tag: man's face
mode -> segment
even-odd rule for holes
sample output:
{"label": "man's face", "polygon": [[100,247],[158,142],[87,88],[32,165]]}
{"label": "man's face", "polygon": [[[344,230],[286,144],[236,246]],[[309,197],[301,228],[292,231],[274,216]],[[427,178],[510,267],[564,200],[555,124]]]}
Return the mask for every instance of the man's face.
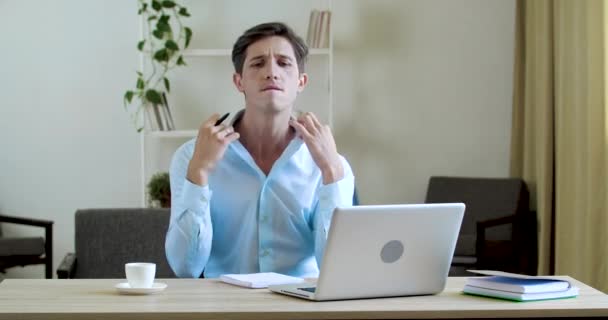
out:
{"label": "man's face", "polygon": [[297,62],[293,48],[289,41],[282,37],[272,36],[260,40],[250,45],[247,49],[242,74],[234,73],[233,80],[238,90],[244,93],[247,105],[268,112],[278,112],[292,107],[298,93],[304,89],[307,81],[307,74],[300,74]]}

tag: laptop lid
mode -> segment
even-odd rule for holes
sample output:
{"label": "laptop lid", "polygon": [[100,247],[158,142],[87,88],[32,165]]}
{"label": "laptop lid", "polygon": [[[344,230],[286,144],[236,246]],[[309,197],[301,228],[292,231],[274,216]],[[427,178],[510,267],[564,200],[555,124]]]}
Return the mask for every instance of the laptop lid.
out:
{"label": "laptop lid", "polygon": [[451,204],[423,204],[356,206],[335,209],[332,220],[320,273],[314,295],[314,300],[328,300],[435,294],[440,292],[444,289],[466,205],[460,203]]}

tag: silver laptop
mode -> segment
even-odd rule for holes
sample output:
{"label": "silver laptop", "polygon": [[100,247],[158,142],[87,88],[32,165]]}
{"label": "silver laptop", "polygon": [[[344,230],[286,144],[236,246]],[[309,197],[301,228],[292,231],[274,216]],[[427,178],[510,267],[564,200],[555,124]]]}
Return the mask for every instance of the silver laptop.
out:
{"label": "silver laptop", "polygon": [[427,295],[440,293],[444,289],[466,205],[460,203],[448,204],[424,204],[357,206],[335,209],[333,216],[317,284],[308,282],[297,284],[270,286],[269,289],[274,292],[317,301],[416,295]]}

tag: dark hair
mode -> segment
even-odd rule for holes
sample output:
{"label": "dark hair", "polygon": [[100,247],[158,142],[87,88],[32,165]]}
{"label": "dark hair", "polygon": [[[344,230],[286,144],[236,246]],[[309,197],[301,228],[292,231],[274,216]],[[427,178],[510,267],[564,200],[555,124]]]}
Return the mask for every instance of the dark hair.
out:
{"label": "dark hair", "polygon": [[252,44],[259,40],[273,36],[279,36],[284,38],[290,42],[293,48],[297,60],[298,68],[300,73],[304,72],[304,67],[308,52],[308,48],[304,41],[289,27],[285,24],[280,22],[272,22],[257,25],[247,30],[238,38],[233,47],[232,54],[232,61],[236,72],[242,75],[243,66],[245,61],[247,48]]}

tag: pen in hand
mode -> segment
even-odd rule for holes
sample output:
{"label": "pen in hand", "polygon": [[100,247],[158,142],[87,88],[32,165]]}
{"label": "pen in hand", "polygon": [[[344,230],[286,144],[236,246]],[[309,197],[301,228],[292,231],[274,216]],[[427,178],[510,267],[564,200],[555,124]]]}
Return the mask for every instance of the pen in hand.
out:
{"label": "pen in hand", "polygon": [[219,125],[229,116],[230,112],[229,112],[225,114],[215,122],[214,126],[218,126]]}

